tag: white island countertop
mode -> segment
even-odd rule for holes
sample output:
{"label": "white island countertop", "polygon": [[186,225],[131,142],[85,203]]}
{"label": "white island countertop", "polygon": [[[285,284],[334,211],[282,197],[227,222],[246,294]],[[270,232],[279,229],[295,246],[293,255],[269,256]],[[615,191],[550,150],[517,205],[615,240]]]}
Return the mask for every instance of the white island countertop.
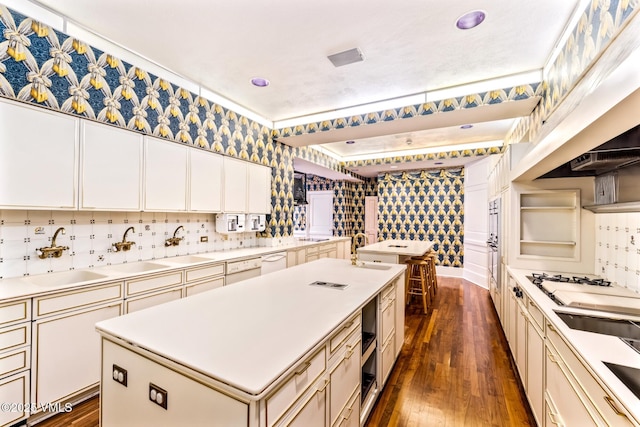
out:
{"label": "white island countertop", "polygon": [[[278,378],[327,337],[341,323],[379,293],[384,286],[402,274],[405,266],[377,264],[374,268],[353,267],[348,260],[322,259],[279,271],[200,294],[101,322],[95,327],[107,339],[112,339],[123,345],[138,347],[235,389],[250,399],[257,400],[263,397]],[[349,285],[344,289],[339,289],[310,285],[315,280]]]}
{"label": "white island countertop", "polygon": [[357,249],[357,253],[369,253],[394,255],[411,256],[418,256],[423,255],[431,250],[434,242],[431,241],[402,240],[396,239],[386,240],[361,247]]}

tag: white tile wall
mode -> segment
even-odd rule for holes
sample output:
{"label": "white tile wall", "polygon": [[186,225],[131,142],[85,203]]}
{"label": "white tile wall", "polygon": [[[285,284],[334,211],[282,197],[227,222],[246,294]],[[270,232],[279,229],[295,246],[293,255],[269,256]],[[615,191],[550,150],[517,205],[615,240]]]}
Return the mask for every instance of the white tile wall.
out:
{"label": "white tile wall", "polygon": [[[16,277],[127,262],[158,259],[180,255],[194,254],[256,246],[260,243],[255,233],[244,233],[225,237],[215,231],[215,216],[211,214],[124,212],[25,211],[0,210],[0,278]],[[40,259],[36,252],[37,248],[50,246],[52,236],[59,227],[65,227],[65,234],[58,234],[56,244],[70,247],[60,258]],[[131,225],[136,230],[128,234],[126,239],[136,243],[129,252],[115,252],[113,243],[121,241],[125,230]],[[170,237],[179,226],[185,227],[176,234],[184,239],[179,246],[165,247],[165,240]],[[208,236],[208,242],[200,242],[200,236]]]}
{"label": "white tile wall", "polygon": [[640,213],[612,213],[608,214],[596,214],[596,250],[595,273],[619,285],[640,293]]}

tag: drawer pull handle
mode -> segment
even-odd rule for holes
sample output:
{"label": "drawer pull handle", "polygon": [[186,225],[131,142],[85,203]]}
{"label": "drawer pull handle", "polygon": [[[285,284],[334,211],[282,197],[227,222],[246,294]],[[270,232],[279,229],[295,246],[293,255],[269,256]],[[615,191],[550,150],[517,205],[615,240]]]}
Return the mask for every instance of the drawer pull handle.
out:
{"label": "drawer pull handle", "polygon": [[347,345],[347,350],[345,354],[344,360],[347,360],[351,358],[354,352],[354,350],[352,346],[351,345]]}
{"label": "drawer pull handle", "polygon": [[604,398],[615,413],[616,415],[621,416],[626,418],[626,414],[622,413],[617,407],[617,406],[611,397],[605,395]]}
{"label": "drawer pull handle", "polygon": [[299,376],[300,375],[301,375],[308,370],[308,369],[311,365],[311,362],[307,361],[305,363],[303,368],[297,371],[295,371],[295,375]]}
{"label": "drawer pull handle", "polygon": [[559,365],[559,362],[554,354],[550,352],[547,353],[547,354],[550,361]]}
{"label": "drawer pull handle", "polygon": [[353,321],[349,321],[348,324],[347,322],[343,328],[344,329],[348,329],[352,327],[354,323]]}
{"label": "drawer pull handle", "polygon": [[322,387],[317,389],[317,393],[321,393],[324,392],[328,385],[330,381],[326,379]]}
{"label": "drawer pull handle", "polygon": [[556,417],[560,414],[552,412],[550,408],[549,408],[548,412],[549,416],[550,419],[553,424],[559,426],[559,427],[563,427],[564,426]]}
{"label": "drawer pull handle", "polygon": [[556,332],[556,329],[549,323],[547,323],[547,329],[553,332]]}

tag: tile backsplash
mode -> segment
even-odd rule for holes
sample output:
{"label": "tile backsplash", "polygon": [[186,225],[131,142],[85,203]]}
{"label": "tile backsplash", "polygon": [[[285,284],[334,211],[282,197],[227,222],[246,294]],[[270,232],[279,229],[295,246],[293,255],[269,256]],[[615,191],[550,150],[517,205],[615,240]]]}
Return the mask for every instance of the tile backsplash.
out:
{"label": "tile backsplash", "polygon": [[[256,233],[247,233],[225,236],[215,232],[215,214],[187,213],[112,212],[0,210],[0,278],[6,278],[114,264],[225,250],[259,245]],[[66,234],[58,233],[56,245],[69,247],[60,258],[39,259],[36,249],[51,245],[51,239],[56,230],[63,226]],[[135,231],[128,233],[127,240],[136,242],[129,251],[116,252],[113,243],[122,241],[125,230],[132,225]],[[173,236],[176,229],[181,226],[185,228],[178,231],[177,237],[185,237],[178,246],[165,247],[165,240]]]}
{"label": "tile backsplash", "polygon": [[595,273],[619,285],[640,293],[640,213],[611,213],[595,215],[596,221],[596,228],[595,232],[596,248]]}

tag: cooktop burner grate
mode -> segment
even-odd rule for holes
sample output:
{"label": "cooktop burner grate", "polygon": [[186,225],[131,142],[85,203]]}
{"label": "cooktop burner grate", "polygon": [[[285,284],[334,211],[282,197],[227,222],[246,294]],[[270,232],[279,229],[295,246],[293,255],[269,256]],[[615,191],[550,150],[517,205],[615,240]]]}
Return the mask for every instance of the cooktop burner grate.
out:
{"label": "cooktop burner grate", "polygon": [[559,274],[554,275],[550,275],[546,273],[532,273],[532,278],[529,279],[536,285],[541,285],[543,281],[562,282],[568,283],[581,284],[593,286],[611,286],[611,282],[600,278],[594,278],[574,276],[567,276]]}

